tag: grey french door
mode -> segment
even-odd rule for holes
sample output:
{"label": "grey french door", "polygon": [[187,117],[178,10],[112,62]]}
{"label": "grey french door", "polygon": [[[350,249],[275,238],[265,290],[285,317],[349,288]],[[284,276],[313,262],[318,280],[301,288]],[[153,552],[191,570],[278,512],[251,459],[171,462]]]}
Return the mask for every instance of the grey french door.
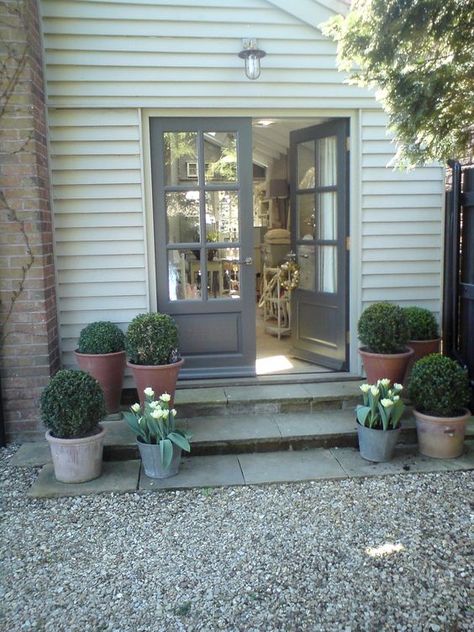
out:
{"label": "grey french door", "polygon": [[246,118],[218,118],[168,119],[152,118],[150,122],[152,179],[158,310],[174,317],[179,327],[180,349],[185,361],[180,378],[255,375],[255,272],[252,260],[252,167],[251,120]]}
{"label": "grey french door", "polygon": [[349,131],[348,121],[344,119],[294,131],[290,135],[290,159],[291,219],[292,243],[300,269],[300,286],[293,294],[293,309],[292,351],[295,356],[335,370],[346,370],[348,366],[348,253],[347,248],[348,224],[348,162],[347,139]]}

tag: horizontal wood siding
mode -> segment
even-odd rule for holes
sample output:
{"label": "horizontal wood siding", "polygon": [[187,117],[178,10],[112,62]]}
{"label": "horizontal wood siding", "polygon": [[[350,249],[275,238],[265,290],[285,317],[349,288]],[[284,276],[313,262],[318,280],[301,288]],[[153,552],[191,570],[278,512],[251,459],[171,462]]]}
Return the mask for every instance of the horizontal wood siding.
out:
{"label": "horizontal wood siding", "polygon": [[[158,0],[154,2],[112,0],[40,0],[43,19],[48,104],[59,107],[125,107],[204,108],[209,107],[236,108],[242,107],[323,108],[373,107],[373,99],[368,91],[344,83],[344,75],[336,71],[336,45],[307,23],[265,0],[228,1]],[[262,74],[258,81],[250,81],[245,77],[243,60],[238,57],[243,38],[257,38],[259,46],[268,53],[262,61]],[[314,1],[313,19],[318,23],[328,20],[335,13]]]}
{"label": "horizontal wood siding", "polygon": [[440,166],[427,166],[407,172],[398,170],[386,166],[394,156],[395,148],[386,129],[387,122],[385,114],[377,111],[363,111],[361,115],[361,170],[362,176],[361,193],[362,293],[362,306],[381,300],[388,300],[403,305],[419,305],[439,313],[441,296],[442,215],[443,170]]}
{"label": "horizontal wood siding", "polygon": [[[136,313],[148,311],[148,297],[146,281],[145,246],[143,222],[143,194],[141,178],[141,153],[139,114],[137,110],[51,110],[50,117],[51,160],[55,219],[55,248],[57,271],[59,318],[61,330],[63,366],[75,366],[73,354],[81,328],[95,320],[111,320],[124,329]],[[124,142],[128,150],[124,154]],[[127,379],[128,387],[133,384]]]}

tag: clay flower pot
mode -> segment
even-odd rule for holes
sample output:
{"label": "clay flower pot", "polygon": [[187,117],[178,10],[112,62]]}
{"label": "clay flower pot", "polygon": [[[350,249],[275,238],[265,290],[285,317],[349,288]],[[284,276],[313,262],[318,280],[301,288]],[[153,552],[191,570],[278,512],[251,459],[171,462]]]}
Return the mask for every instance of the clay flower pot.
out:
{"label": "clay flower pot", "polygon": [[125,350],[107,354],[86,354],[75,351],[75,356],[80,369],[87,372],[95,378],[101,386],[104,393],[107,412],[109,414],[114,414],[118,412],[120,408],[120,404],[126,360],[126,355]]}
{"label": "clay flower pot", "polygon": [[184,359],[180,359],[177,363],[162,365],[138,365],[127,361],[127,366],[131,368],[139,396],[140,404],[143,409],[144,403],[144,391],[147,387],[151,387],[154,391],[157,398],[164,393],[168,393],[171,397],[170,404],[170,408],[173,408],[177,380],[180,369],[184,363]]}
{"label": "clay flower pot", "polygon": [[459,457],[463,452],[463,445],[466,427],[467,422],[471,415],[470,411],[466,409],[462,415],[454,417],[438,417],[429,415],[422,413],[415,409],[413,414],[415,415],[419,448],[420,453],[426,456],[434,458],[442,458],[446,459]]}
{"label": "clay flower pot", "polygon": [[55,477],[59,482],[68,483],[80,483],[89,481],[99,477],[102,472],[103,443],[106,430],[99,424],[96,433],[86,437],[70,438],[59,438],[52,436],[49,429],[46,434],[46,438],[50,446],[54,469]]}
{"label": "clay flower pot", "polygon": [[406,352],[394,354],[378,354],[369,352],[362,348],[359,349],[359,354],[361,355],[367,376],[367,381],[371,384],[376,384],[377,380],[387,378],[393,383],[402,383],[404,378],[407,366],[410,359],[415,352],[409,346]]}
{"label": "clay flower pot", "polygon": [[408,344],[414,351],[414,355],[410,359],[408,363],[404,379],[404,384],[407,385],[408,383],[412,368],[415,362],[424,357],[433,353],[439,353],[441,338],[429,340],[409,340]]}

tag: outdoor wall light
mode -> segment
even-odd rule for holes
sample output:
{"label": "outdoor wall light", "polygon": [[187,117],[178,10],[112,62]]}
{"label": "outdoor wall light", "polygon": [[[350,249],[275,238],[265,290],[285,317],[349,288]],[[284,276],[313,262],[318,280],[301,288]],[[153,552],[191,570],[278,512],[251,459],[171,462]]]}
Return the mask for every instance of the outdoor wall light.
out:
{"label": "outdoor wall light", "polygon": [[266,55],[265,51],[258,49],[256,39],[242,39],[243,50],[237,55],[241,58],[245,60],[245,73],[248,79],[255,80],[260,76],[261,68],[260,63],[260,59]]}

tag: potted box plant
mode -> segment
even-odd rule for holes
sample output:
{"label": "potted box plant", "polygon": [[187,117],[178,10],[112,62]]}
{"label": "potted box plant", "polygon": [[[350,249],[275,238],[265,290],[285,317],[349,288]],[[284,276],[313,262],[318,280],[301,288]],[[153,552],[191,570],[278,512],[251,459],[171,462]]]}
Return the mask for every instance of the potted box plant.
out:
{"label": "potted box plant", "polygon": [[189,442],[190,436],[187,432],[177,429],[175,423],[176,409],[170,409],[171,396],[164,392],[156,400],[154,390],[148,386],[144,391],[143,405],[137,403],[131,406],[131,411],[124,414],[126,421],[137,437],[137,442],[146,475],[152,478],[167,478],[178,473],[182,450],[189,452],[191,448]]}
{"label": "potted box plant", "polygon": [[144,389],[150,387],[159,395],[165,393],[171,394],[171,406],[173,404],[179,370],[185,361],[179,356],[178,347],[178,331],[176,323],[173,318],[166,314],[158,313],[149,313],[136,316],[129,325],[126,335],[126,348],[129,358],[127,364],[132,371],[142,407],[144,406]]}
{"label": "potted box plant", "polygon": [[403,386],[397,383],[392,386],[389,379],[380,379],[375,385],[363,384],[360,388],[363,394],[363,405],[357,405],[356,412],[360,455],[367,460],[377,462],[386,462],[392,458],[394,449],[399,437],[401,427],[400,422],[404,409],[404,404],[400,396]]}
{"label": "potted box plant", "polygon": [[392,383],[402,383],[408,362],[414,351],[407,346],[409,335],[408,322],[401,307],[385,302],[377,302],[366,308],[359,319],[358,328],[359,338],[363,346],[358,350],[363,360],[368,382],[374,384],[380,379],[387,378]]}
{"label": "potted box plant", "polygon": [[109,415],[118,413],[120,406],[124,372],[126,360],[125,347],[125,335],[116,324],[108,321],[97,321],[90,324],[81,330],[75,356],[80,369],[89,373],[99,382],[104,392],[107,412]]}
{"label": "potted box plant", "polygon": [[105,430],[99,423],[106,413],[104,396],[100,385],[96,379],[86,372],[71,370],[59,370],[42,392],[40,403],[42,420],[47,428],[46,438],[50,446],[56,480],[66,483],[79,483],[88,481],[100,476],[102,469],[103,442]]}
{"label": "potted box plant", "polygon": [[409,387],[409,395],[414,407],[419,447],[420,452],[427,456],[437,458],[455,458],[462,455],[466,424],[471,414],[467,407],[469,400],[469,380],[467,372],[454,360],[440,354],[432,354],[417,361],[413,367]]}
{"label": "potted box plant", "polygon": [[440,346],[439,326],[433,313],[427,309],[415,306],[402,308],[407,320],[409,329],[409,337],[408,346],[414,350],[414,354],[409,361],[405,377],[405,383],[407,383],[413,364],[418,360],[430,354],[439,352]]}

